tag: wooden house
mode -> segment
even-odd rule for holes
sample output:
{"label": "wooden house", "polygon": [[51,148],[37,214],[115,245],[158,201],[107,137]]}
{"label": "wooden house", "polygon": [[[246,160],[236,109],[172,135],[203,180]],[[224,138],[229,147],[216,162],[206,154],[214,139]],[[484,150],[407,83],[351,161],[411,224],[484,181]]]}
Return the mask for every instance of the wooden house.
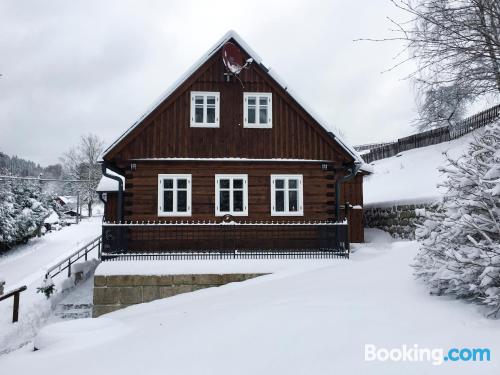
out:
{"label": "wooden house", "polygon": [[[104,251],[141,252],[231,250],[317,250],[348,246],[349,241],[363,242],[362,206],[363,202],[363,177],[368,171],[359,155],[318,118],[233,30],[225,35],[135,123],[102,154],[103,176],[116,180],[115,191],[106,191],[106,221],[103,226]],[[230,43],[239,50],[248,65],[237,74],[229,70],[223,60],[222,51]]]}

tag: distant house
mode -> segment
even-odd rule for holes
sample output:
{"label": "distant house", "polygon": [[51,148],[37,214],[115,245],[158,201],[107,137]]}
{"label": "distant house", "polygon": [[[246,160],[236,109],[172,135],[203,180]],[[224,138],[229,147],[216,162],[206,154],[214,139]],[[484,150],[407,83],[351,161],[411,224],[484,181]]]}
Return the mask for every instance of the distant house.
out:
{"label": "distant house", "polygon": [[[363,175],[370,173],[358,154],[311,111],[235,32],[230,31],[220,40],[183,76],[132,126],[105,151],[102,158],[104,176],[98,189],[106,202],[104,230],[104,251],[145,252],[149,251],[237,249],[243,250],[276,249],[322,249],[339,246],[338,241],[363,242],[362,206],[363,202]],[[229,43],[242,53],[242,61],[249,62],[237,75],[223,61],[223,50]],[[354,207],[346,213],[344,208],[347,201]]]}
{"label": "distant house", "polygon": [[60,211],[66,216],[75,217],[79,215],[78,210],[77,203],[78,199],[77,196],[58,196],[54,199],[59,205],[61,207]]}

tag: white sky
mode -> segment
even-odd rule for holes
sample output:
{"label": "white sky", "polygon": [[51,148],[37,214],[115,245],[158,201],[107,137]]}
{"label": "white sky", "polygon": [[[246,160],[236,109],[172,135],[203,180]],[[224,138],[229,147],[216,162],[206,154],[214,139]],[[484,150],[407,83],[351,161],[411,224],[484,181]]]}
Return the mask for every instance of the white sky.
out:
{"label": "white sky", "polygon": [[44,165],[58,162],[58,157],[84,133],[91,132],[98,134],[109,144],[134,122],[157,98],[176,79],[229,29],[235,29],[262,58],[265,65],[274,69],[313,110],[335,127],[342,129],[351,144],[389,140],[411,133],[410,123],[414,116],[415,106],[410,82],[401,79],[410,71],[411,66],[388,73],[380,74],[394,63],[393,57],[403,48],[399,43],[352,42],[357,38],[390,36],[390,23],[385,17],[404,18],[388,0],[272,1],[134,1],[130,0],[40,1],[1,0],[0,12],[0,151],[30,159]]}

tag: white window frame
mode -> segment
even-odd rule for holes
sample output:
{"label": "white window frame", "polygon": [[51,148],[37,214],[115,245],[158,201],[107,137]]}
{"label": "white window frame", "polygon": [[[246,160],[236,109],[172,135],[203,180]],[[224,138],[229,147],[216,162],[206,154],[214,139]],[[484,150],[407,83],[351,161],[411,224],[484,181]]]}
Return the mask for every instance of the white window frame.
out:
{"label": "white window frame", "polygon": [[[191,186],[192,176],[191,174],[158,174],[158,216],[166,217],[185,216],[191,216],[192,212],[191,207],[192,200],[191,199],[192,190]],[[174,179],[173,200],[173,212],[163,212],[164,200],[164,193],[163,180],[166,179]],[[187,179],[186,191],[187,189],[187,197],[186,201],[187,205],[187,209],[186,212],[181,212],[177,211],[177,187],[176,189],[178,179]]]}
{"label": "white window frame", "polygon": [[[248,216],[248,174],[215,174],[215,216],[223,216],[228,214],[234,216]],[[230,193],[230,211],[226,212],[227,211],[221,212],[220,209],[220,179],[230,179],[230,185],[229,189]],[[243,211],[234,211],[233,200],[233,179],[243,179]]]}
{"label": "white window frame", "polygon": [[[243,102],[244,114],[243,112],[244,120],[244,128],[259,128],[261,129],[272,128],[272,93],[260,92],[244,92],[243,98]],[[255,108],[256,114],[256,123],[248,124],[248,98],[253,96],[257,97],[256,98],[256,104]],[[267,98],[268,118],[268,123],[260,123],[260,115],[259,111],[260,103],[260,98],[264,98],[263,97]]]}
{"label": "white window frame", "polygon": [[[212,92],[192,91],[190,99],[191,102],[190,107],[190,127],[209,128],[218,128],[220,123],[219,119],[220,115],[220,92]],[[207,120],[207,96],[215,96],[215,123],[210,123],[206,122]],[[195,122],[195,96],[203,96],[203,122],[201,123]]]}
{"label": "white window frame", "polygon": [[[294,175],[289,175],[278,174],[274,175],[271,175],[271,216],[304,216],[303,203],[303,175],[298,174]],[[289,197],[288,190],[289,192],[288,182],[290,179],[294,179],[298,180],[297,196],[298,204],[298,211],[289,211]],[[285,180],[284,185],[284,211],[276,211],[276,192],[275,183],[277,179],[281,179]]]}

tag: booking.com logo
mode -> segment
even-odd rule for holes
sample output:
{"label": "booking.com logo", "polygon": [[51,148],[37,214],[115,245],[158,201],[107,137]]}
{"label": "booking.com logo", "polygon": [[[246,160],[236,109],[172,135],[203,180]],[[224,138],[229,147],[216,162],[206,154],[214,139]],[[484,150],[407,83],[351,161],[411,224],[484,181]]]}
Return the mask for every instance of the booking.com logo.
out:
{"label": "booking.com logo", "polygon": [[491,355],[490,349],[486,348],[451,348],[447,350],[440,348],[430,348],[420,347],[416,344],[412,345],[402,345],[401,347],[388,349],[371,344],[365,344],[365,361],[384,361],[405,362],[429,362],[435,365],[440,365],[446,362],[476,362],[491,361]]}

